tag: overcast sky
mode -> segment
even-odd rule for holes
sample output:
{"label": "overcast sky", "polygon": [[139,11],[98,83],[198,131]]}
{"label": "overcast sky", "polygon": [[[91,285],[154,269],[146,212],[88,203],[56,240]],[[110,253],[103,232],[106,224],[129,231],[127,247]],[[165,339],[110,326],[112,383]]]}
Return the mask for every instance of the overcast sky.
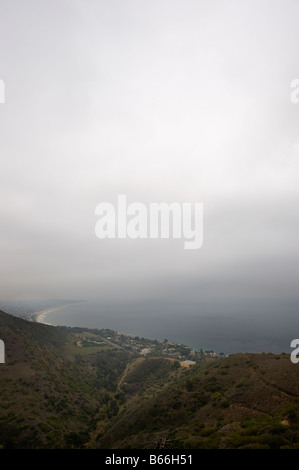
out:
{"label": "overcast sky", "polygon": [[[298,306],[298,206],[299,106],[290,102],[291,81],[299,76],[299,0],[26,0],[0,0],[0,76],[6,87],[6,104],[0,104],[0,300],[42,298],[81,298],[115,302],[169,303],[169,310],[175,302],[196,306],[199,302],[219,301],[227,312],[231,303],[263,305],[271,312],[271,305],[290,300]],[[204,206],[204,243],[200,250],[184,250],[182,240],[100,240],[95,235],[95,206],[101,202],[116,203],[118,194],[126,194],[129,202],[202,202]]]}

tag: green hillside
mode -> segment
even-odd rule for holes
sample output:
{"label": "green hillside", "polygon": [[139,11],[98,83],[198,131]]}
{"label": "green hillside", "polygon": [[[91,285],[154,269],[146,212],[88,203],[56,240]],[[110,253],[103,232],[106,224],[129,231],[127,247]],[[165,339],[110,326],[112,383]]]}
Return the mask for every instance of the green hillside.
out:
{"label": "green hillside", "polygon": [[[234,355],[208,365],[197,366],[182,374],[172,374],[170,383],[153,385],[141,391],[137,388],[143,386],[142,376],[136,378],[134,385],[138,391],[136,395],[127,399],[126,405],[119,415],[109,422],[102,435],[98,434],[95,444],[99,447],[126,448],[144,448],[155,447],[163,442],[168,448],[295,448],[299,448],[299,378],[298,369],[292,364],[288,355],[256,354]],[[127,383],[123,385],[124,390],[132,390],[132,378],[127,376]]]}
{"label": "green hillside", "polygon": [[[82,355],[74,353],[72,346],[73,335],[54,327],[26,321],[0,312],[0,337],[5,342],[6,352],[6,364],[0,364],[0,445],[5,448],[64,448],[81,447],[89,441],[89,434],[96,425],[98,412],[103,408],[108,411],[114,396],[110,391],[122,370],[123,352],[119,358],[118,352],[105,349],[99,353],[98,357],[93,355],[87,359]],[[102,362],[105,373],[102,379],[98,371]],[[109,359],[112,367],[105,368],[105,362]]]}
{"label": "green hillside", "polygon": [[6,364],[0,364],[0,447],[5,448],[157,448],[161,447],[186,449],[209,448],[299,448],[299,366],[292,363],[288,354],[246,354],[234,355],[186,367],[180,361],[167,357],[144,357],[134,350],[113,342],[106,330],[90,330],[82,328],[59,328],[31,322],[0,312],[0,337],[6,344]]}

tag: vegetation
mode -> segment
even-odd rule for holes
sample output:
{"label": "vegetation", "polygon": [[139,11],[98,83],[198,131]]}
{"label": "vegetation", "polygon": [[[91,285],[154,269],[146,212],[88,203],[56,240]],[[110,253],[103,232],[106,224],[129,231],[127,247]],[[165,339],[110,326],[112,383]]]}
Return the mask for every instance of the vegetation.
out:
{"label": "vegetation", "polygon": [[[175,354],[184,352],[184,347],[172,345],[169,356],[165,355],[167,340],[163,343],[131,337],[106,330],[89,330],[82,328],[57,328],[27,321],[0,312],[0,336],[6,347],[6,363],[0,365],[0,448],[158,448],[162,443],[165,448],[195,449],[222,448],[257,448],[278,449],[299,447],[299,383],[298,366],[292,364],[287,354],[240,354],[217,358],[206,363],[203,355],[197,357],[196,364],[188,367]],[[151,348],[151,354],[141,354],[143,347]]]}

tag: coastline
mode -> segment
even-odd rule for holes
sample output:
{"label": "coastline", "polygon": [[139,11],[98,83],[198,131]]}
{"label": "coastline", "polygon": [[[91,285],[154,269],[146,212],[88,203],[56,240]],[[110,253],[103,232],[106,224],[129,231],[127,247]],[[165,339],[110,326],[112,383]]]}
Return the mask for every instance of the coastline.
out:
{"label": "coastline", "polygon": [[73,305],[71,304],[66,304],[60,306],[46,309],[32,314],[31,319],[33,322],[40,323],[52,326],[51,324],[46,322],[45,319],[47,314],[54,311],[61,309],[70,305]]}
{"label": "coastline", "polygon": [[[133,306],[130,310],[126,304],[121,308],[115,304],[110,305],[102,304],[98,301],[71,301],[66,299],[65,303],[57,301],[54,305],[49,302],[45,305],[41,304],[37,305],[36,311],[26,315],[27,320],[53,326],[79,327],[94,329],[108,329],[146,338],[154,338],[161,342],[166,337],[172,342],[179,344],[185,344],[196,350],[201,348],[206,351],[211,350],[227,354],[271,352],[277,354],[289,351],[290,338],[292,334],[290,325],[295,329],[293,314],[286,317],[291,321],[286,321],[282,324],[279,316],[274,316],[275,321],[272,326],[273,331],[267,332],[267,315],[252,315],[250,321],[242,315],[238,317],[234,312],[229,316],[221,316],[217,313],[213,314],[194,314],[193,309],[181,316],[175,308],[172,315],[164,314],[163,310],[154,309],[152,313],[147,306],[143,308]],[[65,307],[71,307],[64,310],[59,310]],[[280,335],[275,333],[280,329]]]}

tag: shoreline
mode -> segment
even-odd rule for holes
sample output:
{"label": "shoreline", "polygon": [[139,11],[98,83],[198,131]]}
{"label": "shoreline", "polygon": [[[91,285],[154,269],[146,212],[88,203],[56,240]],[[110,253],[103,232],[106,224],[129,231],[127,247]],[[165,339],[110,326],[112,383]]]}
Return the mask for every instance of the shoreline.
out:
{"label": "shoreline", "polygon": [[34,322],[48,325],[53,326],[53,325],[44,321],[47,314],[54,311],[61,309],[68,306],[73,305],[71,304],[66,304],[56,307],[50,308],[37,312],[33,313],[31,317],[32,321]]}

